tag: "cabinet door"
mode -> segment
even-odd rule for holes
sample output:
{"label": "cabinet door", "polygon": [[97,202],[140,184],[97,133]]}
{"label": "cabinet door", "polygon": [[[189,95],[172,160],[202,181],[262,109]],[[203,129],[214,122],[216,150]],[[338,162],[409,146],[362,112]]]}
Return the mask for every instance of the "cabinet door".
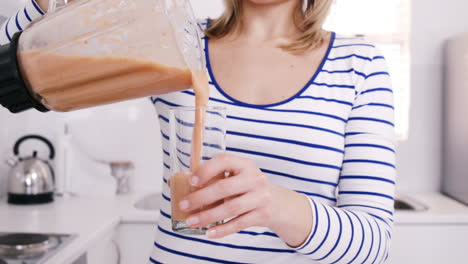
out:
{"label": "cabinet door", "polygon": [[117,245],[115,241],[115,230],[112,231],[98,239],[95,243],[88,248],[87,253],[87,262],[79,262],[77,263],[98,264],[104,264],[102,263],[111,264],[119,264],[119,250]]}
{"label": "cabinet door", "polygon": [[442,263],[459,264],[468,264],[468,225],[396,225],[393,232],[392,247],[388,264],[438,264]]}
{"label": "cabinet door", "polygon": [[131,224],[126,223],[119,226],[117,235],[117,239],[120,249],[121,264],[132,264],[141,263],[143,264],[148,263],[150,254],[154,243],[154,236],[156,232],[156,225],[154,224],[139,223]]}

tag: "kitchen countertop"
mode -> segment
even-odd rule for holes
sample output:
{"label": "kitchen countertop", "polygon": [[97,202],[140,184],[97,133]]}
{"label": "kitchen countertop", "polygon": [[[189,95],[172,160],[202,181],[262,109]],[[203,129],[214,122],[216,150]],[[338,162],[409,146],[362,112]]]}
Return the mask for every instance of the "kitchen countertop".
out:
{"label": "kitchen countertop", "polygon": [[414,224],[432,224],[436,225],[441,224],[464,224],[468,225],[468,206],[439,193],[420,193],[422,194],[401,195],[400,198],[406,198],[407,200],[417,202],[428,208],[425,210],[414,212],[400,211],[396,211],[395,216],[395,225]]}
{"label": "kitchen countertop", "polygon": [[[111,198],[84,198],[80,197],[56,198],[55,202],[50,204],[33,206],[18,206],[8,205],[4,199],[0,200],[0,232],[62,233],[78,235],[75,239],[51,258],[47,263],[54,264],[70,263],[86,252],[89,247],[122,223],[154,223],[159,215],[159,211],[147,211],[134,208],[134,204],[142,198],[148,195],[148,193],[137,193]],[[463,224],[468,225],[468,207],[445,196],[437,193],[425,193],[399,196],[427,205],[428,209],[420,212],[412,212],[396,211],[395,216],[395,225],[432,224],[436,225],[443,224]]]}
{"label": "kitchen countertop", "polygon": [[58,264],[71,263],[87,251],[87,249],[100,239],[117,227],[121,222],[146,222],[155,223],[159,215],[159,211],[144,211],[133,208],[134,203],[145,195],[141,194],[124,195],[111,198],[81,198],[77,197],[63,198],[58,197],[53,203],[43,205],[25,206],[16,206],[7,204],[4,198],[0,200],[0,232],[20,232],[43,233],[55,233],[72,234],[77,236],[61,250],[47,261],[48,264]]}

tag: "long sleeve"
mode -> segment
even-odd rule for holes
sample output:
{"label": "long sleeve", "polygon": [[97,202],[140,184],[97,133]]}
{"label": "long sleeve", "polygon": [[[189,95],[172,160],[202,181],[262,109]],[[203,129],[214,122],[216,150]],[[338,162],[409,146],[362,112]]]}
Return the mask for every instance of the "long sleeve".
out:
{"label": "long sleeve", "polygon": [[312,231],[305,243],[295,250],[320,263],[328,264],[335,263],[384,263],[387,258],[390,246],[393,223],[395,180],[394,119],[393,96],[390,79],[384,57],[374,48],[372,59],[365,67],[365,72],[361,81],[356,87],[356,98],[346,126],[345,145],[345,153],[338,186],[337,205],[333,207],[325,205],[310,199],[313,213],[313,224]]}
{"label": "long sleeve", "polygon": [[44,12],[34,0],[26,0],[25,7],[17,11],[15,15],[6,20],[3,24],[0,29],[0,45],[8,43],[16,32],[23,30],[33,21],[38,18],[45,14]]}

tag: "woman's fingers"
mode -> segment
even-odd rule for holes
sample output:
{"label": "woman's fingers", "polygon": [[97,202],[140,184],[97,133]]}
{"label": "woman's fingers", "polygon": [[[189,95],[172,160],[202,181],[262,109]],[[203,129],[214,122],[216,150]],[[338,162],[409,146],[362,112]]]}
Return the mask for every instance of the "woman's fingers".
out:
{"label": "woman's fingers", "polygon": [[[206,226],[221,220],[234,218],[227,223],[211,228],[208,234],[212,238],[223,237],[229,234],[236,233],[251,226],[264,226],[270,222],[272,218],[272,186],[265,175],[255,165],[251,160],[227,154],[222,154],[216,156],[201,166],[192,176],[190,181],[192,186],[201,188],[198,190],[188,195],[179,205],[180,209],[187,212],[197,211],[187,219],[187,224],[193,228]],[[230,172],[233,176],[225,179],[217,180],[223,176],[225,172]],[[216,202],[225,201],[221,205],[216,205]],[[209,205],[217,207],[205,209]]]}
{"label": "woman's fingers", "polygon": [[261,203],[259,203],[263,198],[259,192],[250,192],[241,196],[226,201],[220,205],[193,215],[188,218],[187,222],[190,226],[195,228],[209,225],[213,223],[241,215],[245,213],[253,210],[257,208]]}
{"label": "woman's fingers", "polygon": [[271,212],[266,208],[262,208],[260,209],[251,211],[239,216],[239,217],[235,218],[224,224],[220,225],[210,228],[207,232],[207,236],[210,238],[221,238],[231,234],[237,233],[242,230],[246,229],[253,226],[263,226],[263,223],[267,221],[271,218]]}
{"label": "woman's fingers", "polygon": [[233,177],[223,179],[218,181],[203,188],[188,195],[184,200],[180,202],[179,206],[181,210],[186,211],[192,211],[225,199],[235,195],[246,193],[254,188],[254,183],[255,179],[245,174],[241,174]]}
{"label": "woman's fingers", "polygon": [[252,167],[255,168],[255,164],[251,161],[247,159],[240,157],[228,154],[220,154],[205,162],[194,174],[191,178],[190,181],[193,186],[200,187],[206,184],[212,179],[225,172],[231,172],[235,175],[240,173],[243,169]]}

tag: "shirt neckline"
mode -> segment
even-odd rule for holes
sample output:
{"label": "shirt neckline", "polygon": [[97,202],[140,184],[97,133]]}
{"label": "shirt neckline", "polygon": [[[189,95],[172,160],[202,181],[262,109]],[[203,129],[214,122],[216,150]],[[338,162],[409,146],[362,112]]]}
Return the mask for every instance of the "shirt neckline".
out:
{"label": "shirt neckline", "polygon": [[215,77],[212,69],[209,51],[209,38],[205,35],[205,55],[207,66],[208,73],[212,83],[215,87],[222,95],[236,104],[242,106],[254,108],[264,108],[277,106],[285,104],[297,98],[306,90],[312,85],[322,70],[330,54],[335,42],[336,38],[336,33],[331,31],[331,39],[329,43],[327,51],[321,62],[319,66],[309,81],[305,85],[304,87],[295,94],[289,98],[276,103],[268,104],[252,104],[241,101],[236,99],[232,97],[221,88]]}

